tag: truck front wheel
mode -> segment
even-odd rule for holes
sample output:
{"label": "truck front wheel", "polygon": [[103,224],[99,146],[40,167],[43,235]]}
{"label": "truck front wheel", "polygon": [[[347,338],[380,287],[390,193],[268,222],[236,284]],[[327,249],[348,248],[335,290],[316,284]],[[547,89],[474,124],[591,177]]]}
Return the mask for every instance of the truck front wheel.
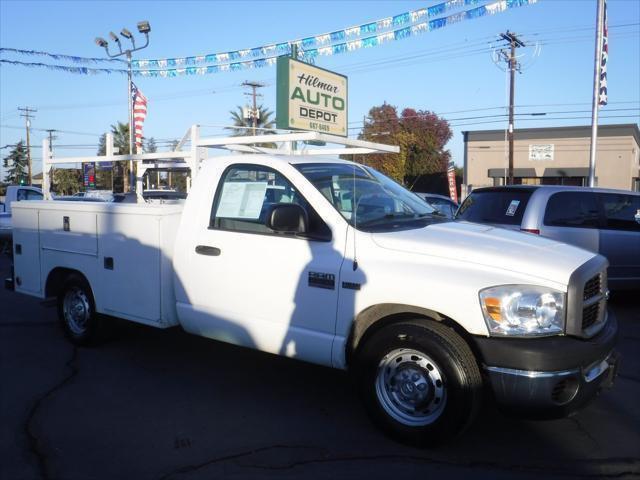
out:
{"label": "truck front wheel", "polygon": [[460,433],[472,422],[480,406],[482,395],[482,382],[479,369],[473,353],[463,339],[452,328],[430,321],[410,321],[392,325],[377,332],[361,347],[356,358],[355,371],[359,389],[366,408],[373,420],[390,436],[405,443],[433,446],[442,443]]}
{"label": "truck front wheel", "polygon": [[79,275],[75,274],[71,274],[66,278],[63,286],[57,297],[58,316],[66,336],[76,345],[88,345],[96,342],[102,337],[102,320],[95,311],[95,304],[91,290],[85,279]]}

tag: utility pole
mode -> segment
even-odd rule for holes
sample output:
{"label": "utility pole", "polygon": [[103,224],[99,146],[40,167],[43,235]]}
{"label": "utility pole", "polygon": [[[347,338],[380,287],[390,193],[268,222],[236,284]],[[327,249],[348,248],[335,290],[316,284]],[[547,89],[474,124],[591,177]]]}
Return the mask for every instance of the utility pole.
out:
{"label": "utility pole", "polygon": [[18,107],[18,111],[25,112],[19,115],[25,118],[26,137],[27,147],[28,173],[28,184],[32,186],[32,164],[30,148],[30,119],[34,116],[30,114],[37,112],[37,109],[33,109],[28,107],[23,107],[25,108]]}
{"label": "utility pole", "polygon": [[515,54],[516,48],[524,47],[525,45],[514,33],[508,31],[499,35],[501,38],[509,44],[509,54],[504,49],[500,52],[503,58],[508,65],[510,76],[509,111],[508,141],[509,147],[508,184],[511,185],[514,183],[514,109],[515,87],[515,74],[516,70],[520,71],[518,62]]}
{"label": "utility pole", "polygon": [[[46,132],[48,133],[49,139],[49,150],[48,154],[50,159],[53,155],[53,149],[52,147],[53,143],[52,143],[54,139],[58,138],[52,134],[58,130],[52,129],[47,129]],[[53,164],[50,169],[51,170],[50,179],[50,184],[53,184],[54,174],[54,169]],[[43,152],[43,158],[44,156],[46,152]],[[44,175],[43,178],[44,180]]]}
{"label": "utility pole", "polygon": [[258,88],[264,88],[265,84],[257,82],[252,82],[246,81],[242,83],[242,86],[250,87],[253,91],[250,93],[245,93],[245,95],[252,95],[252,106],[251,117],[252,121],[253,135],[256,135],[256,131],[258,116],[257,101],[257,97],[262,95],[258,94],[257,91]]}

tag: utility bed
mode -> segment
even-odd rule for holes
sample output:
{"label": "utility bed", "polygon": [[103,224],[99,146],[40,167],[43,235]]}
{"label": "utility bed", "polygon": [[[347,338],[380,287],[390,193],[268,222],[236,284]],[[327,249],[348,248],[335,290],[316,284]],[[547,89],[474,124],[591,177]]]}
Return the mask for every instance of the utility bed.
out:
{"label": "utility bed", "polygon": [[21,274],[15,278],[16,291],[42,298],[53,296],[60,285],[55,284],[56,275],[49,276],[54,270],[63,272],[65,268],[81,271],[92,287],[97,312],[120,317],[141,323],[161,327],[177,325],[173,287],[172,252],[183,206],[172,204],[122,204],[87,202],[32,201],[15,203],[13,213],[15,270]]}

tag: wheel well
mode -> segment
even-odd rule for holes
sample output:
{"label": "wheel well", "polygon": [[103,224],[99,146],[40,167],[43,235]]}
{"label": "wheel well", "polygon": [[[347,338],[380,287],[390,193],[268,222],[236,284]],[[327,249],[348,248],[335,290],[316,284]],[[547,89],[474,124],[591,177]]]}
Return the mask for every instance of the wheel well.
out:
{"label": "wheel well", "polygon": [[74,274],[79,276],[87,282],[87,285],[90,285],[85,276],[80,271],[62,267],[55,267],[49,274],[45,286],[45,298],[56,297],[58,296],[66,278],[71,275]]}
{"label": "wheel well", "polygon": [[395,304],[384,304],[371,307],[360,313],[356,318],[352,326],[347,344],[346,359],[347,366],[349,366],[354,355],[360,346],[365,343],[367,339],[382,329],[393,324],[408,320],[422,319],[441,323],[451,328],[464,339],[476,357],[476,359],[480,358],[471,335],[459,324],[453,320],[435,311],[419,307]]}

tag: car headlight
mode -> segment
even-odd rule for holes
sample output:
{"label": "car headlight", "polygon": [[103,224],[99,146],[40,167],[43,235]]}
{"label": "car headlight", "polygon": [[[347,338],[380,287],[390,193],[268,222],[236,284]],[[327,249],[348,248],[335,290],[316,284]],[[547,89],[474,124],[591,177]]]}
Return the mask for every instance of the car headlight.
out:
{"label": "car headlight", "polygon": [[564,332],[565,320],[565,293],[545,287],[528,285],[505,285],[485,289],[479,292],[480,301],[485,320],[491,335],[520,336],[531,336],[554,335]]}

